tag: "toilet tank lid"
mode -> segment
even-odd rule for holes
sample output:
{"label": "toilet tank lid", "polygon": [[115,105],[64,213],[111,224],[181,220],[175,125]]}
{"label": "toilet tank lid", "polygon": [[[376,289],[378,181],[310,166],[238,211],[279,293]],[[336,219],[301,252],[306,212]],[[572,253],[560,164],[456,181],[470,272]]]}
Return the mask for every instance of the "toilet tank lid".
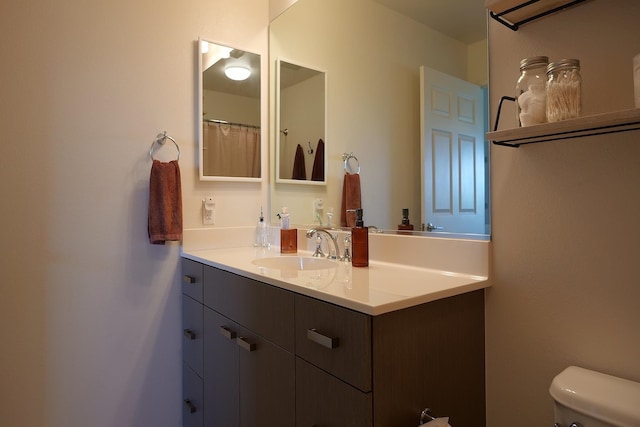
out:
{"label": "toilet tank lid", "polygon": [[555,401],[576,411],[611,424],[622,426],[640,426],[640,383],[589,370],[571,365],[554,378],[549,391]]}

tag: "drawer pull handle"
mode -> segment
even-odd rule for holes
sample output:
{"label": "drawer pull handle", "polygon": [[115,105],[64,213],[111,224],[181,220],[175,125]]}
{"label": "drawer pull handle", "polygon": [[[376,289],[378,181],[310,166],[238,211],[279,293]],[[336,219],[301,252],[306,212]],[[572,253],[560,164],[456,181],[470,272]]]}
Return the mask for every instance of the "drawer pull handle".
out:
{"label": "drawer pull handle", "polygon": [[188,412],[192,414],[196,412],[197,410],[196,406],[188,399],[185,399],[184,402],[185,405],[188,411]]}
{"label": "drawer pull handle", "polygon": [[225,326],[220,326],[219,329],[220,334],[230,340],[235,339],[237,335],[238,334],[234,331]]}
{"label": "drawer pull handle", "polygon": [[237,343],[240,347],[249,352],[255,351],[256,349],[256,345],[257,344],[248,342],[244,337],[238,337],[237,339]]}
{"label": "drawer pull handle", "polygon": [[183,278],[183,282],[189,284],[197,283],[196,282],[196,278],[192,276],[186,275],[184,275]]}
{"label": "drawer pull handle", "polygon": [[333,349],[339,347],[339,338],[335,337],[329,337],[320,333],[314,328],[307,330],[307,339],[329,349]]}
{"label": "drawer pull handle", "polygon": [[193,330],[189,329],[184,329],[184,336],[191,340],[195,340],[196,338],[196,334]]}

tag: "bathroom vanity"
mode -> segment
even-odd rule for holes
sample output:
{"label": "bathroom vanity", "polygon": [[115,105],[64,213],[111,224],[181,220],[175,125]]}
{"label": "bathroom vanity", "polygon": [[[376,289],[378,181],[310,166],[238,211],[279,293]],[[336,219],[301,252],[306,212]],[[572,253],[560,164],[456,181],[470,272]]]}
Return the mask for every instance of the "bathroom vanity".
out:
{"label": "bathroom vanity", "polygon": [[[485,426],[484,335],[484,287],[488,286],[486,277],[398,266],[374,261],[369,268],[357,269],[345,263],[335,263],[336,267],[294,271],[261,267],[250,261],[258,257],[277,258],[278,253],[261,253],[253,248],[184,251],[182,262],[184,405],[183,426],[417,426],[421,411],[428,406],[436,416],[448,416],[452,426]],[[386,290],[378,280],[388,282]]]}

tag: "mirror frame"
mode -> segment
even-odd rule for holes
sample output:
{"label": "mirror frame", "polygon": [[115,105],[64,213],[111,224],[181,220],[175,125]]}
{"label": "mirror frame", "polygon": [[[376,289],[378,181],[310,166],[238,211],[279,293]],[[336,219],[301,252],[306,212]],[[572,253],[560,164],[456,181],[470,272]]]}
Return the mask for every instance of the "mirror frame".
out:
{"label": "mirror frame", "polygon": [[[274,155],[275,159],[274,177],[275,183],[282,184],[307,185],[318,186],[326,186],[328,182],[327,178],[329,165],[328,161],[327,136],[327,115],[328,111],[327,106],[328,101],[327,96],[328,91],[327,88],[328,80],[326,70],[322,70],[317,67],[308,66],[279,56],[275,61],[275,133],[276,146]],[[323,140],[325,144],[324,169],[324,179],[320,181],[287,179],[280,177],[280,159],[281,137],[282,133],[280,124],[281,112],[281,67],[281,61],[322,73],[324,76],[324,122],[323,131],[324,135]]]}
{"label": "mirror frame", "polygon": [[[197,78],[196,101],[196,125],[198,144],[198,165],[199,181],[206,181],[245,182],[263,182],[265,178],[265,157],[269,157],[265,152],[265,147],[268,142],[268,132],[265,132],[266,126],[266,115],[263,98],[265,93],[264,87],[265,83],[265,74],[263,71],[265,58],[261,54],[242,48],[236,47],[223,43],[206,39],[199,36],[196,45],[197,69],[196,67]],[[240,50],[256,55],[260,58],[260,126],[260,177],[234,177],[226,176],[204,175],[203,154],[203,81],[202,62],[201,43],[205,42]]]}

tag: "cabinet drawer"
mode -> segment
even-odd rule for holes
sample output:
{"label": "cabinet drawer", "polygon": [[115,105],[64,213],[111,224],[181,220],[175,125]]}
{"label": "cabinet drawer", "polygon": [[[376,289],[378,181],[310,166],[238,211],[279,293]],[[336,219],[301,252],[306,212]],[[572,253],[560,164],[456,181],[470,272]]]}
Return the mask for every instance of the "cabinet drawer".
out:
{"label": "cabinet drawer", "polygon": [[372,393],[365,393],[343,382],[303,360],[296,357],[296,426],[353,427],[372,427]]}
{"label": "cabinet drawer", "polygon": [[209,266],[205,266],[204,273],[204,304],[286,350],[293,353],[294,337],[294,300],[293,293],[267,284],[250,279]]}
{"label": "cabinet drawer", "polygon": [[204,393],[206,410],[204,421],[206,426],[227,426],[231,427],[239,425],[239,348],[236,342],[241,329],[236,323],[205,306],[204,311],[204,326],[205,330],[204,345]]}
{"label": "cabinet drawer", "polygon": [[203,305],[186,295],[182,295],[182,322],[183,336],[182,340],[183,358],[184,363],[188,364],[198,375],[202,376],[203,372]]}
{"label": "cabinet drawer", "polygon": [[183,364],[183,404],[182,419],[184,427],[203,427],[203,386],[202,379],[190,368],[185,364]]}
{"label": "cabinet drawer", "polygon": [[184,258],[182,260],[182,293],[188,295],[201,303],[203,299],[203,264]]}
{"label": "cabinet drawer", "polygon": [[295,334],[296,354],[302,358],[365,392],[371,391],[372,360],[371,353],[371,320],[370,316],[297,294],[295,300]]}

